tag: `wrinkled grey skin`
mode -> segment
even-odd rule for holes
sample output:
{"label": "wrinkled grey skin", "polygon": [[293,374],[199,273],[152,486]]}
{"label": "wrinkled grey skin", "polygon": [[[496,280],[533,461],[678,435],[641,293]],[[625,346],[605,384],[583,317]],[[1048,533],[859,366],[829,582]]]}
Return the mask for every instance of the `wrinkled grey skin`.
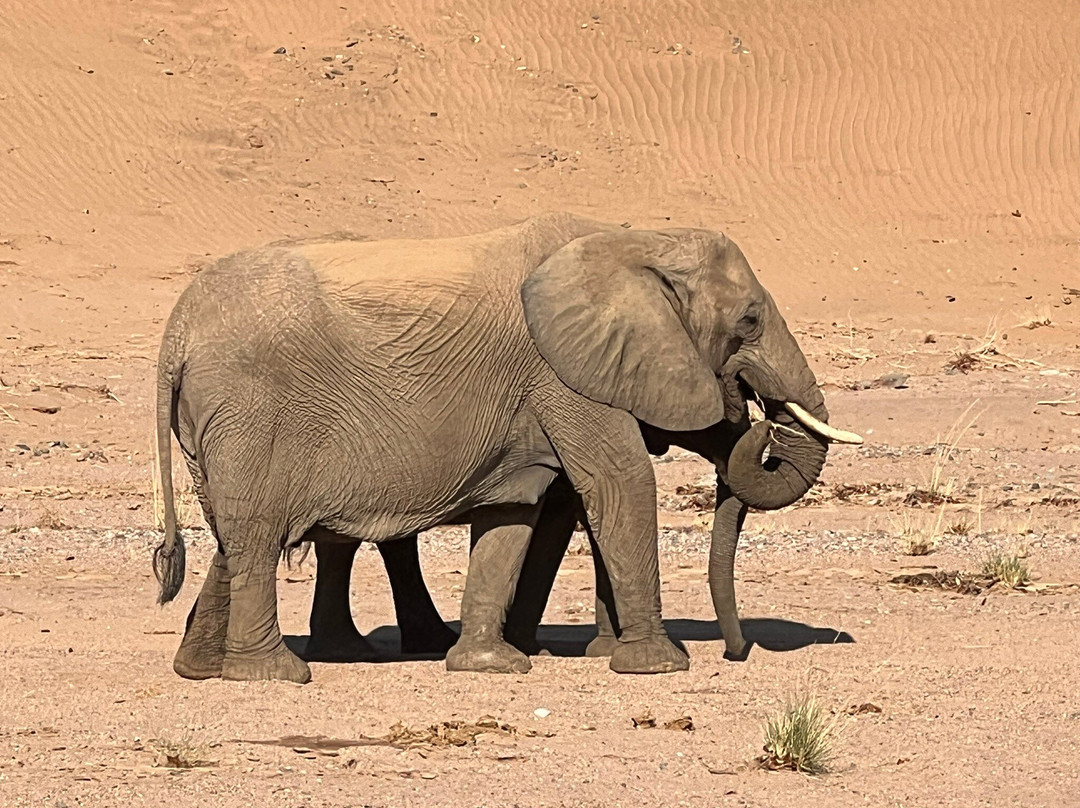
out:
{"label": "wrinkled grey skin", "polygon": [[[620,633],[609,666],[618,673],[686,670],[689,661],[666,636],[661,621],[656,538],[655,480],[638,423],[685,433],[742,416],[740,385],[720,384],[723,370],[768,402],[795,402],[824,421],[828,418],[816,381],[775,305],[736,246],[719,234],[702,230],[628,231],[563,214],[540,217],[497,231],[458,239],[370,242],[336,239],[279,244],[227,258],[200,274],[180,299],[167,325],[159,361],[158,440],[165,505],[166,536],[154,557],[163,603],[175,598],[184,578],[183,544],[176,530],[170,474],[171,431],[176,434],[219,549],[192,612],[173,668],[191,678],[310,680],[310,670],[283,642],[277,622],[275,568],[281,550],[303,542],[394,541],[446,522],[469,520],[474,543],[462,606],[462,634],[446,658],[451,670],[527,670],[528,659],[502,639],[505,618],[547,488],[561,470],[582,498],[610,582]],[[730,485],[751,505],[757,487],[732,475]]]}
{"label": "wrinkled grey skin", "polygon": [[[725,645],[725,658],[742,661],[750,649],[741,631],[734,588],[734,557],[747,506],[733,495],[726,482],[729,458],[738,441],[750,430],[748,417],[735,424],[726,421],[695,433],[666,432],[641,423],[643,438],[651,454],[664,454],[673,444],[695,452],[716,464],[717,494],[710,553],[709,576],[710,589]],[[556,575],[577,524],[582,523],[593,540],[581,500],[562,474],[548,487],[506,621],[503,639],[530,656],[541,650],[535,637]],[[349,574],[356,546],[335,545],[331,556],[329,545],[323,545],[316,574],[316,596],[312,606],[309,643],[303,658],[313,661],[356,661],[377,658],[377,652],[365,641],[351,619],[348,594]],[[457,640],[434,607],[420,571],[415,537],[395,544],[408,549],[383,558],[391,581],[404,653],[442,653]],[[787,492],[791,500],[781,502],[775,493],[768,494],[772,507],[787,507],[804,494],[819,475],[825,446],[819,439],[807,437],[806,459],[795,457],[776,445],[765,482]],[[585,651],[590,656],[608,656],[616,646],[618,620],[603,562],[593,548],[597,590],[596,610],[598,634]],[[796,491],[788,487],[794,475],[802,481]],[[394,583],[404,579],[416,584],[413,588]],[[795,465],[795,470],[784,474],[783,465]],[[756,434],[746,439],[756,442]]]}

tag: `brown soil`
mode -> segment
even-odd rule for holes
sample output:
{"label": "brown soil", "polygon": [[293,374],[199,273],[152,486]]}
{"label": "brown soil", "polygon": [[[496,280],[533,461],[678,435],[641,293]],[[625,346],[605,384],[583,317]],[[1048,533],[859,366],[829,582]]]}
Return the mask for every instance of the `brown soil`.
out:
{"label": "brown soil", "polygon": [[[1066,1],[762,4],[758,3],[495,3],[101,2],[6,0],[0,23],[0,431],[4,476],[0,483],[0,802],[4,805],[792,805],[1080,805],[1075,752],[1080,734],[1080,404],[1077,400],[1080,200],[1080,7]],[[738,566],[739,601],[754,648],[747,663],[725,663],[705,584],[708,467],[679,453],[659,460],[665,616],[692,656],[691,672],[663,677],[620,677],[581,655],[593,616],[590,560],[580,552],[567,559],[547,614],[544,639],[554,650],[524,676],[448,675],[439,660],[315,666],[313,684],[186,682],[169,665],[212,548],[205,531],[193,529],[187,583],[177,603],[156,608],[148,553],[154,534],[150,400],[157,339],[178,292],[213,255],[283,237],[342,230],[374,236],[448,235],[479,230],[554,208],[641,226],[710,225],[733,236],[773,293],[823,381],[835,422],[866,434],[866,446],[833,450],[820,485],[797,508],[750,516]],[[836,713],[841,733],[831,773],[816,778],[757,768],[764,722],[798,691],[813,693]],[[993,551],[1024,552],[1033,584],[1018,591],[996,585],[973,594],[889,581],[898,576],[973,571]],[[422,559],[442,613],[456,617],[468,545],[460,529],[429,534]],[[392,607],[377,553],[363,552],[356,568],[354,613],[394,659]],[[287,633],[303,634],[312,590],[311,563],[280,571],[281,617]],[[931,533],[933,553],[903,556],[910,538]]]}

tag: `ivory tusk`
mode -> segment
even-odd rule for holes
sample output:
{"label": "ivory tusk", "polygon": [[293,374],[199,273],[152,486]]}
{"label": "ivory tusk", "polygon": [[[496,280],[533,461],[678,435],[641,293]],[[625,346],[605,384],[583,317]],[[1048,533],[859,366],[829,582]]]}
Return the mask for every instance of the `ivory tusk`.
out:
{"label": "ivory tusk", "polygon": [[802,425],[833,442],[847,444],[861,444],[865,441],[861,436],[855,433],[834,428],[816,418],[799,405],[792,402],[785,402],[784,406]]}

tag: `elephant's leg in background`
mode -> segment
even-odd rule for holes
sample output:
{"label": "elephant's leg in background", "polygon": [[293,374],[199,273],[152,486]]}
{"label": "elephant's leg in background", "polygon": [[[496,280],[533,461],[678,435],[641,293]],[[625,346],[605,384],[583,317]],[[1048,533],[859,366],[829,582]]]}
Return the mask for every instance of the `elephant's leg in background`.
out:
{"label": "elephant's leg in background", "polygon": [[712,534],[709,567],[710,589],[726,647],[724,658],[735,661],[745,660],[750,649],[742,634],[734,588],[734,562],[739,537],[748,507],[734,496],[726,485],[718,482],[717,493],[717,503]]}
{"label": "elephant's leg in background", "polygon": [[196,680],[221,677],[224,658],[230,606],[230,585],[225,557],[219,550],[214,556],[197,599],[188,615],[184,637],[174,659],[173,667],[176,673],[185,678]]}
{"label": "elephant's leg in background", "polygon": [[306,661],[345,662],[371,660],[377,657],[375,649],[361,634],[353,622],[350,603],[350,584],[354,557],[360,543],[342,535],[333,533],[325,528],[319,528],[321,538],[313,540],[317,564],[315,588],[309,621],[309,638],[302,656]]}
{"label": "elephant's leg in background", "polygon": [[540,647],[536,636],[560,565],[564,557],[578,520],[577,513],[578,497],[565,475],[560,474],[548,488],[528,547],[504,629],[504,638],[522,652],[531,655],[539,653]]}
{"label": "elephant's leg in background", "polygon": [[472,534],[473,542],[466,585],[461,607],[462,635],[446,657],[446,670],[500,673],[527,672],[531,667],[528,657],[505,641],[503,635],[506,617],[542,504],[533,505],[496,506],[477,509],[472,516]]}
{"label": "elephant's leg in background", "polygon": [[634,416],[584,399],[564,402],[568,412],[545,415],[545,428],[571,480],[582,498],[610,579],[621,630],[618,645],[611,657],[610,669],[625,673],[654,673],[687,670],[690,661],[667,636],[662,623],[657,539],[656,486],[651,462]]}
{"label": "elephant's leg in background", "polygon": [[598,546],[591,530],[587,527],[592,554],[596,586],[595,599],[595,619],[598,635],[587,645],[585,653],[587,657],[610,657],[618,646],[619,627],[611,581]]}
{"label": "elephant's leg in background", "polygon": [[446,624],[435,606],[423,577],[419,559],[417,535],[402,539],[377,543],[391,585],[397,620],[401,635],[401,651],[408,654],[442,654],[449,650],[458,640],[458,636]]}
{"label": "elephant's leg in background", "polygon": [[[222,676],[226,680],[254,680],[277,679],[305,683],[311,680],[308,665],[287,649],[280,631],[277,613],[276,570],[285,532],[285,524],[268,508],[263,508],[255,498],[227,497],[220,500],[212,495],[217,532],[225,554],[230,592],[230,604]],[[230,474],[231,479],[243,479],[243,474]]]}

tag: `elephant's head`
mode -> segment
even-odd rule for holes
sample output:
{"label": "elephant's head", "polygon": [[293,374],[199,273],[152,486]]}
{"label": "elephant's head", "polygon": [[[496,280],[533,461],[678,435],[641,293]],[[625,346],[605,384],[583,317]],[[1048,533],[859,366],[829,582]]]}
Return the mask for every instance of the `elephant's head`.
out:
{"label": "elephant's head", "polygon": [[727,481],[734,494],[751,507],[772,509],[786,506],[803,495],[820,475],[829,439],[859,443],[859,437],[829,427],[826,407],[814,375],[769,293],[761,286],[738,246],[721,234],[699,229],[603,232],[578,238],[555,253],[529,275],[521,288],[526,320],[539,352],[566,385],[590,398],[628,411],[644,423],[670,431],[701,430],[724,420],[745,424],[748,397],[761,400],[767,420],[753,427],[739,440],[727,462]]}

